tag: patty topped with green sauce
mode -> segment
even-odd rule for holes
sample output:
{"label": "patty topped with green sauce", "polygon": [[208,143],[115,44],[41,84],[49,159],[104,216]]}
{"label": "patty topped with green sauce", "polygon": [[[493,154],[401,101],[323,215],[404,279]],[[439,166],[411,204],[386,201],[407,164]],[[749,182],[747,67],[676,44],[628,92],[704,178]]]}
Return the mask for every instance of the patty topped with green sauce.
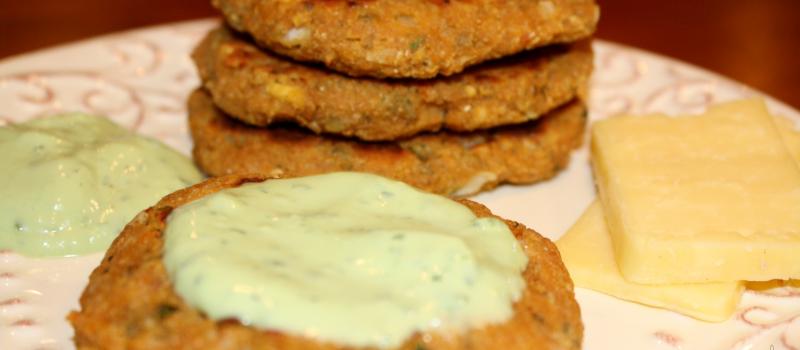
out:
{"label": "patty topped with green sauce", "polygon": [[310,350],[381,349],[413,350],[500,349],[580,349],[583,329],[571,281],[552,242],[520,224],[495,217],[484,206],[467,200],[454,201],[419,191],[401,183],[366,174],[342,173],[283,180],[265,180],[257,176],[227,176],[215,178],[168,196],[133,220],[116,240],[92,276],[82,296],[80,310],[69,315],[78,349],[254,349]]}

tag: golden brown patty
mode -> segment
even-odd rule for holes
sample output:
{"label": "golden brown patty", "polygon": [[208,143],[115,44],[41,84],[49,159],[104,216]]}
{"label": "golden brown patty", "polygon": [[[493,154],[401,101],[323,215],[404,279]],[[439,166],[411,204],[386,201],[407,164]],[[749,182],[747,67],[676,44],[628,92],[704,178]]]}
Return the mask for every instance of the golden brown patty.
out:
{"label": "golden brown patty", "polygon": [[238,30],[251,33],[262,46],[299,60],[321,62],[333,69],[354,76],[409,78],[430,78],[437,75],[452,75],[473,64],[550,44],[572,42],[589,36],[594,32],[599,15],[599,9],[593,0],[453,0],[319,0],[293,1],[271,0],[213,0],[212,3],[222,11],[229,24]]}
{"label": "golden brown patty", "polygon": [[512,127],[504,127],[468,133],[443,132],[419,135],[398,142],[364,142],[332,136],[319,136],[297,127],[281,126],[262,128],[249,126],[227,117],[215,107],[206,92],[197,89],[189,99],[189,126],[194,142],[193,156],[199,167],[212,176],[251,173],[292,177],[339,171],[359,171],[373,173],[400,180],[422,189],[437,193],[463,195],[492,188],[501,183],[529,183],[551,177],[568,162],[570,151],[580,144],[586,120],[586,109],[580,102],[573,102],[536,121]]}
{"label": "golden brown patty", "polygon": [[[111,246],[99,267],[94,270],[80,300],[81,311],[71,313],[69,319],[75,329],[75,342],[79,350],[98,349],[128,349],[167,350],[186,349],[316,350],[352,349],[273,331],[264,331],[245,326],[234,320],[215,322],[185,303],[174,291],[162,262],[163,236],[165,219],[174,208],[223,189],[235,187],[245,182],[262,181],[257,177],[230,176],[213,179],[167,196],[154,206],[137,216],[124,230]],[[523,275],[527,285],[519,301],[514,304],[514,314],[508,321],[459,334],[418,333],[409,338],[399,349],[407,350],[482,349],[579,349],[582,341],[582,327],[579,308],[574,298],[573,286],[556,248],[549,240],[515,222],[505,221],[529,257],[529,263]],[[478,216],[492,216],[491,212],[480,204],[462,200]]]}
{"label": "golden brown patty", "polygon": [[467,131],[532,120],[580,95],[586,88],[592,68],[592,55],[589,43],[545,48],[475,67],[455,76],[430,80],[382,80],[346,77],[324,68],[297,63],[261,50],[245,39],[234,35],[227,29],[221,28],[211,32],[195,50],[193,57],[205,86],[211,94],[217,106],[230,115],[249,124],[263,126],[279,120],[292,120],[316,132],[354,136],[364,140],[391,140],[425,131],[436,131],[442,127],[453,130]]}

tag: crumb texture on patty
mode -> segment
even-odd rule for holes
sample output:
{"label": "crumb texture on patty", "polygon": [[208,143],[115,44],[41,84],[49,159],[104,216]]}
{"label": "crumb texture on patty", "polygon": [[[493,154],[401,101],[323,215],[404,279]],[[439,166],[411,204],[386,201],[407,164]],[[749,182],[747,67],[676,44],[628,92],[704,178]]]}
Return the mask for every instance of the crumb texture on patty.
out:
{"label": "crumb texture on patty", "polygon": [[567,164],[571,150],[580,145],[586,121],[586,107],[579,101],[574,101],[537,120],[524,124],[467,133],[443,132],[419,135],[398,141],[386,142],[361,142],[339,137],[318,135],[294,126],[252,127],[228,117],[215,107],[209,95],[203,90],[196,90],[189,99],[189,128],[194,142],[193,157],[198,166],[209,175],[244,174],[252,173],[290,177],[310,175],[336,171],[357,171],[373,173],[402,181],[424,190],[447,195],[465,195],[493,188],[502,183],[524,184],[550,178]]}
{"label": "crumb texture on patty", "polygon": [[[80,300],[81,310],[69,314],[69,320],[75,329],[75,342],[79,350],[102,349],[232,349],[273,350],[356,349],[274,331],[253,329],[233,320],[215,322],[185,303],[174,291],[162,262],[163,236],[166,218],[174,208],[218,191],[248,182],[264,181],[260,176],[227,176],[212,179],[167,196],[154,206],[139,214],[116,239],[98,267],[93,272]],[[470,330],[462,334],[415,333],[398,348],[404,350],[487,349],[580,349],[583,331],[578,304],[574,299],[573,286],[554,243],[518,223],[505,220],[508,226],[529,257],[529,263],[523,274],[526,284],[522,297],[514,305],[514,314],[507,322]],[[482,205],[466,200],[459,200],[479,216],[492,216],[491,212]]]}
{"label": "crumb texture on patty", "polygon": [[346,77],[322,67],[295,62],[260,49],[245,38],[223,27],[210,32],[194,51],[193,57],[204,85],[214,99],[215,104],[231,116],[258,127],[289,120],[315,132],[350,136],[364,140],[392,140],[426,131],[436,131],[443,128],[458,131],[469,131],[525,122],[535,119],[578,96],[585,95],[592,68],[592,50],[588,41],[539,49],[477,66],[451,77],[428,80],[385,80]]}
{"label": "crumb texture on patty", "polygon": [[467,67],[484,61],[551,44],[571,42],[590,36],[595,30],[599,16],[599,9],[593,0],[354,0],[316,0],[294,1],[272,0],[212,0],[213,4],[221,10],[228,23],[238,30],[250,33],[263,47],[298,60],[320,62],[333,69],[354,76],[370,76],[380,78],[428,78],[455,74]]}

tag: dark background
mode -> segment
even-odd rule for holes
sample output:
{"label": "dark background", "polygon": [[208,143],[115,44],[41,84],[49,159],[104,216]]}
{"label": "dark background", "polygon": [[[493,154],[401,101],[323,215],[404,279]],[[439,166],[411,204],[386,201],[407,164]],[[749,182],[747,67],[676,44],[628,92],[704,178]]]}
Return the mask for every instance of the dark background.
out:
{"label": "dark background", "polygon": [[[631,0],[599,0],[602,15],[597,36],[603,39],[615,41],[677,58],[722,74],[770,94],[800,109],[800,0],[669,0],[665,1]],[[13,55],[49,46],[116,31],[168,22],[214,16],[215,12],[207,0],[178,1],[174,0],[0,0],[0,59]]]}

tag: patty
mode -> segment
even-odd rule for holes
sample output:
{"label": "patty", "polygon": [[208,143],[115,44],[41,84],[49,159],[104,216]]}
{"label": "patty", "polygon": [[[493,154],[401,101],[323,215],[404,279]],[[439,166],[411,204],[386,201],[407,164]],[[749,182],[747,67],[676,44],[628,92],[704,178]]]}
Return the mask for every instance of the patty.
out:
{"label": "patty", "polygon": [[[68,317],[75,330],[74,340],[79,350],[100,349],[227,349],[276,350],[353,349],[271,330],[258,330],[244,325],[233,319],[215,322],[189,305],[176,294],[162,262],[165,220],[173,209],[204,196],[245,183],[264,180],[256,176],[227,176],[213,179],[169,195],[133,219],[113,243],[100,264],[93,272],[80,299],[80,311],[72,312]],[[580,349],[583,329],[578,305],[574,298],[573,285],[554,243],[514,221],[505,221],[529,258],[529,263],[522,275],[527,285],[521,297],[513,306],[514,314],[506,322],[469,330],[459,334],[444,334],[433,332],[415,333],[399,349],[409,350],[480,349]],[[491,212],[479,203],[460,201],[481,217],[492,216]]]}
{"label": "patty", "polygon": [[383,80],[347,77],[321,67],[301,64],[261,50],[246,39],[224,28],[211,31],[194,51],[193,57],[205,86],[218,106],[230,115],[249,124],[264,126],[276,121],[291,120],[315,132],[352,136],[365,140],[391,140],[425,131],[435,131],[441,128],[460,131],[468,131],[532,120],[585,92],[592,69],[592,54],[589,42],[568,46],[548,47],[479,66],[452,77],[429,80]]}
{"label": "patty", "polygon": [[332,69],[353,76],[369,76],[379,78],[430,78],[438,75],[447,76],[457,73],[469,66],[485,61],[552,44],[572,42],[590,36],[595,30],[600,11],[593,0],[367,0],[319,0],[293,1],[271,0],[212,0],[213,4],[221,10],[228,23],[239,31],[248,32],[265,48],[302,61],[321,62]]}
{"label": "patty", "polygon": [[310,175],[336,171],[357,171],[373,173],[402,181],[431,192],[450,195],[465,195],[492,188],[503,182],[519,184],[530,183],[551,177],[568,162],[570,151],[581,143],[586,117],[585,105],[577,101],[557,109],[541,119],[525,124],[468,133],[443,132],[423,134],[399,141],[385,142],[366,142],[332,136],[320,136],[291,125],[262,128],[249,126],[226,116],[214,106],[208,94],[202,90],[196,90],[189,99],[189,128],[194,141],[193,157],[198,166],[209,175],[253,173],[289,177]]}

